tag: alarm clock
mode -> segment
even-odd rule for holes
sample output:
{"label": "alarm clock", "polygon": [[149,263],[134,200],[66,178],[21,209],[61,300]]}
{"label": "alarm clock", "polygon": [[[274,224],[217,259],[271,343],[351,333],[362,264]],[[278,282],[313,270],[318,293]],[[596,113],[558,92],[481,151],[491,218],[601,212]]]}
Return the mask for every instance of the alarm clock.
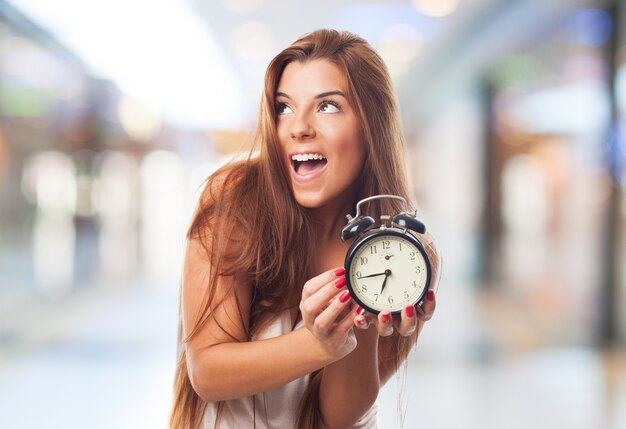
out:
{"label": "alarm clock", "polygon": [[[431,280],[431,264],[427,253],[422,244],[409,230],[422,234],[426,232],[425,224],[419,220],[415,214],[408,213],[406,198],[394,195],[376,195],[357,202],[355,218],[347,214],[348,223],[341,231],[341,241],[346,241],[355,237],[348,250],[345,261],[347,287],[353,299],[366,311],[376,314],[387,310],[393,315],[399,315],[405,306],[419,304],[426,294]],[[400,200],[404,206],[404,210],[392,216],[382,214],[380,227],[373,227],[376,222],[372,217],[361,215],[360,205],[370,201],[384,198]]]}

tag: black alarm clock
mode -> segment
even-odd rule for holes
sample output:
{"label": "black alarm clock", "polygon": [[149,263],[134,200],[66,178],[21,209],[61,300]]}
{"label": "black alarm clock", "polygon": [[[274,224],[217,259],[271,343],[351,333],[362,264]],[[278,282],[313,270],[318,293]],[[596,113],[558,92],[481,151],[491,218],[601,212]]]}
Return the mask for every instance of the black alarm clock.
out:
{"label": "black alarm clock", "polygon": [[[348,224],[342,229],[341,238],[342,242],[356,237],[348,249],[345,261],[347,287],[353,299],[366,311],[376,314],[387,310],[393,315],[400,314],[404,306],[420,304],[426,294],[431,280],[431,262],[422,244],[409,230],[422,234],[426,232],[425,225],[414,214],[408,213],[406,200],[402,197],[394,195],[376,195],[357,202],[355,218],[347,214]],[[405,210],[394,215],[382,215],[380,227],[373,227],[376,222],[371,216],[361,216],[360,205],[369,201],[384,198],[402,200]]]}

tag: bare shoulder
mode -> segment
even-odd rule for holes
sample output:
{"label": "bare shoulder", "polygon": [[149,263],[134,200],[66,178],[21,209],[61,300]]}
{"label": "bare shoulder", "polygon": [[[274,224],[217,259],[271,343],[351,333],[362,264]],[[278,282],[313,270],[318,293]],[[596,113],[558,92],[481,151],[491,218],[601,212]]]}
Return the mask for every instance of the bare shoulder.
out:
{"label": "bare shoulder", "polygon": [[189,345],[204,345],[235,340],[243,341],[247,334],[252,285],[238,263],[244,242],[241,227],[235,227],[237,222],[230,213],[238,209],[231,199],[237,187],[237,181],[245,165],[237,164],[220,169],[208,179],[195,211],[189,231],[186,245],[181,290],[183,321],[186,335],[193,333],[194,338]]}

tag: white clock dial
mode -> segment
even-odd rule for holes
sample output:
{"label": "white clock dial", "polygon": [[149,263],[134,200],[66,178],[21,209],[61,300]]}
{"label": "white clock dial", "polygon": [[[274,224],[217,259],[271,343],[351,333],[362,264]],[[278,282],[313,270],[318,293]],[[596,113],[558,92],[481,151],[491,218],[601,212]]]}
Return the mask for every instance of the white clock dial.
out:
{"label": "white clock dial", "polygon": [[380,311],[400,312],[405,306],[417,304],[424,294],[428,281],[428,269],[426,260],[421,250],[416,244],[401,236],[388,234],[381,234],[365,240],[358,246],[353,254],[349,268],[349,277],[352,294],[359,304]]}

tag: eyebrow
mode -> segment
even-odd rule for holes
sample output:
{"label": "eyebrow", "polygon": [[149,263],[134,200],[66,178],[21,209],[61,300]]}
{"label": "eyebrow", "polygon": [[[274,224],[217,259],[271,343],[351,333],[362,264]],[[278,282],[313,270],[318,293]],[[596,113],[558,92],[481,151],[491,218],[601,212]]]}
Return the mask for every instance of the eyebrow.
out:
{"label": "eyebrow", "polygon": [[[332,90],[334,91],[330,91],[324,92],[319,94],[314,97],[316,99],[324,98],[329,96],[336,95],[342,96],[346,98],[345,94],[342,91],[338,90]],[[275,96],[277,97],[281,96],[287,98],[287,99],[291,99],[291,97],[285,93],[283,92],[276,92]]]}

